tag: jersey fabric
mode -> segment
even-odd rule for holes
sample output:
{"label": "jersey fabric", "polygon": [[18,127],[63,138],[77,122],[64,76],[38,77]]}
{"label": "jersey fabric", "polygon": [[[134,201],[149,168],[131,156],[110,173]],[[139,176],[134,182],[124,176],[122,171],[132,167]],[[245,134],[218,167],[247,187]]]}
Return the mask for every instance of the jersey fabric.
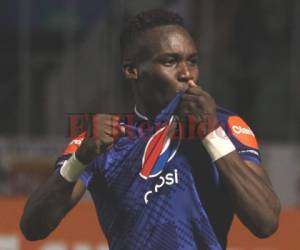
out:
{"label": "jersey fabric", "polygon": [[[157,117],[154,122],[167,124],[156,130],[154,125],[142,130],[140,124],[145,121],[137,114],[133,125],[128,125],[131,135],[119,139],[110,150],[99,156],[88,166],[80,177],[89,191],[94,202],[100,224],[106,236],[110,249],[143,249],[147,250],[202,249],[225,249],[227,244],[227,236],[234,213],[224,184],[220,178],[216,164],[211,161],[199,138],[187,139],[171,139],[166,136],[172,115],[180,99],[180,93],[172,101]],[[260,163],[260,154],[254,134],[244,121],[235,114],[222,108],[217,108],[217,114],[218,120],[235,146],[242,159]],[[58,169],[74,150],[74,143],[71,143],[73,150],[65,150],[66,154],[57,160]],[[78,147],[84,136],[82,136],[74,142]]]}

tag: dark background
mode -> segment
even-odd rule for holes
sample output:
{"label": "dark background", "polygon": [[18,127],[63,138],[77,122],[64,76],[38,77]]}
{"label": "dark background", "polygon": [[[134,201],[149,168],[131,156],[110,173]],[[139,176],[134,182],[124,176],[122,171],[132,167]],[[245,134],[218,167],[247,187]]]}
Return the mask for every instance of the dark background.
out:
{"label": "dark background", "polygon": [[131,112],[134,104],[132,93],[121,77],[119,50],[119,33],[124,20],[142,10],[153,8],[162,7],[176,11],[183,16],[200,49],[201,61],[201,84],[215,99],[217,104],[240,114],[249,124],[255,132],[263,150],[265,162],[276,189],[284,203],[290,205],[299,204],[300,178],[299,166],[300,114],[300,1],[294,0],[222,0],[189,0],[185,1],[151,0],[112,1],[106,0],[40,0],[5,0],[0,3],[0,28],[1,32],[0,61],[0,113],[1,117],[0,130],[0,192],[7,194],[30,192],[48,172],[67,141],[67,113],[90,112]]}
{"label": "dark background", "polygon": [[122,81],[120,74],[118,40],[119,30],[125,18],[141,10],[154,7],[165,7],[175,10],[184,16],[193,36],[197,39],[201,54],[202,85],[214,96],[218,104],[237,112],[251,125],[261,140],[284,141],[300,141],[299,127],[300,123],[299,109],[300,77],[300,2],[295,0],[278,1],[263,0],[245,1],[230,0],[224,1],[195,0],[185,1],[123,1],[93,0],[88,2],[81,0],[13,1],[2,1],[0,20],[1,36],[0,61],[1,65],[0,86],[1,103],[0,107],[2,120],[0,130],[1,134],[37,135],[64,134],[64,112],[99,111],[111,111],[118,112],[124,109],[131,111],[132,99],[130,90]]}

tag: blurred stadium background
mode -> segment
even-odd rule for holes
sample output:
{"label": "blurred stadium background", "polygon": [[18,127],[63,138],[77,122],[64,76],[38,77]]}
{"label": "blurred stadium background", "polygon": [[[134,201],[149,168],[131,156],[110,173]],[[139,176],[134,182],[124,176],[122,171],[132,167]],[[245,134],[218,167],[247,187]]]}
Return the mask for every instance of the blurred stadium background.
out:
{"label": "blurred stadium background", "polygon": [[100,233],[93,208],[88,195],[68,217],[49,239],[35,243],[27,243],[20,233],[18,223],[26,198],[52,171],[54,162],[68,141],[66,112],[131,112],[133,105],[130,89],[122,81],[119,62],[119,30],[125,19],[141,10],[157,7],[172,9],[184,16],[187,24],[198,43],[201,53],[201,83],[215,98],[218,104],[237,112],[250,124],[259,139],[264,162],[283,205],[283,212],[278,232],[267,240],[257,240],[236,221],[230,234],[229,250],[300,250],[300,153],[300,0],[257,0],[247,1],[229,0],[225,1],[207,0],[154,0],[150,1],[142,0],[46,0],[42,1],[32,0],[3,0],[1,4],[0,16],[1,38],[0,113],[2,118],[0,128],[0,250],[100,250],[107,249],[104,238]]}

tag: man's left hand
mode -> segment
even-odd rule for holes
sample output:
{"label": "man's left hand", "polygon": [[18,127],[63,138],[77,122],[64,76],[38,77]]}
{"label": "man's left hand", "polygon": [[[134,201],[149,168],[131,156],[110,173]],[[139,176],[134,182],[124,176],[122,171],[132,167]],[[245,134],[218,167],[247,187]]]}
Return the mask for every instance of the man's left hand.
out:
{"label": "man's left hand", "polygon": [[214,99],[205,91],[200,87],[196,85],[193,81],[189,81],[189,87],[183,95],[180,103],[177,110],[177,113],[181,119],[185,119],[187,115],[191,115],[198,129],[202,130],[198,132],[204,137],[212,131],[217,128],[218,122],[216,112],[216,105]]}

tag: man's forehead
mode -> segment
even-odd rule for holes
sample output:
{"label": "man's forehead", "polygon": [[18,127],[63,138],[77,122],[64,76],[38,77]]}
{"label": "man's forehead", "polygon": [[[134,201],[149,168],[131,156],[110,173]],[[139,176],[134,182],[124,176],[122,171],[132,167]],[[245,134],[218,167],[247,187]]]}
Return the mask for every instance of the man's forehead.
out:
{"label": "man's forehead", "polygon": [[164,26],[161,26],[153,28],[145,32],[141,37],[139,43],[143,49],[149,50],[147,52],[151,54],[164,53],[174,53],[178,52],[189,53],[196,53],[197,51],[194,41],[190,35],[183,27],[175,25],[168,25]]}

